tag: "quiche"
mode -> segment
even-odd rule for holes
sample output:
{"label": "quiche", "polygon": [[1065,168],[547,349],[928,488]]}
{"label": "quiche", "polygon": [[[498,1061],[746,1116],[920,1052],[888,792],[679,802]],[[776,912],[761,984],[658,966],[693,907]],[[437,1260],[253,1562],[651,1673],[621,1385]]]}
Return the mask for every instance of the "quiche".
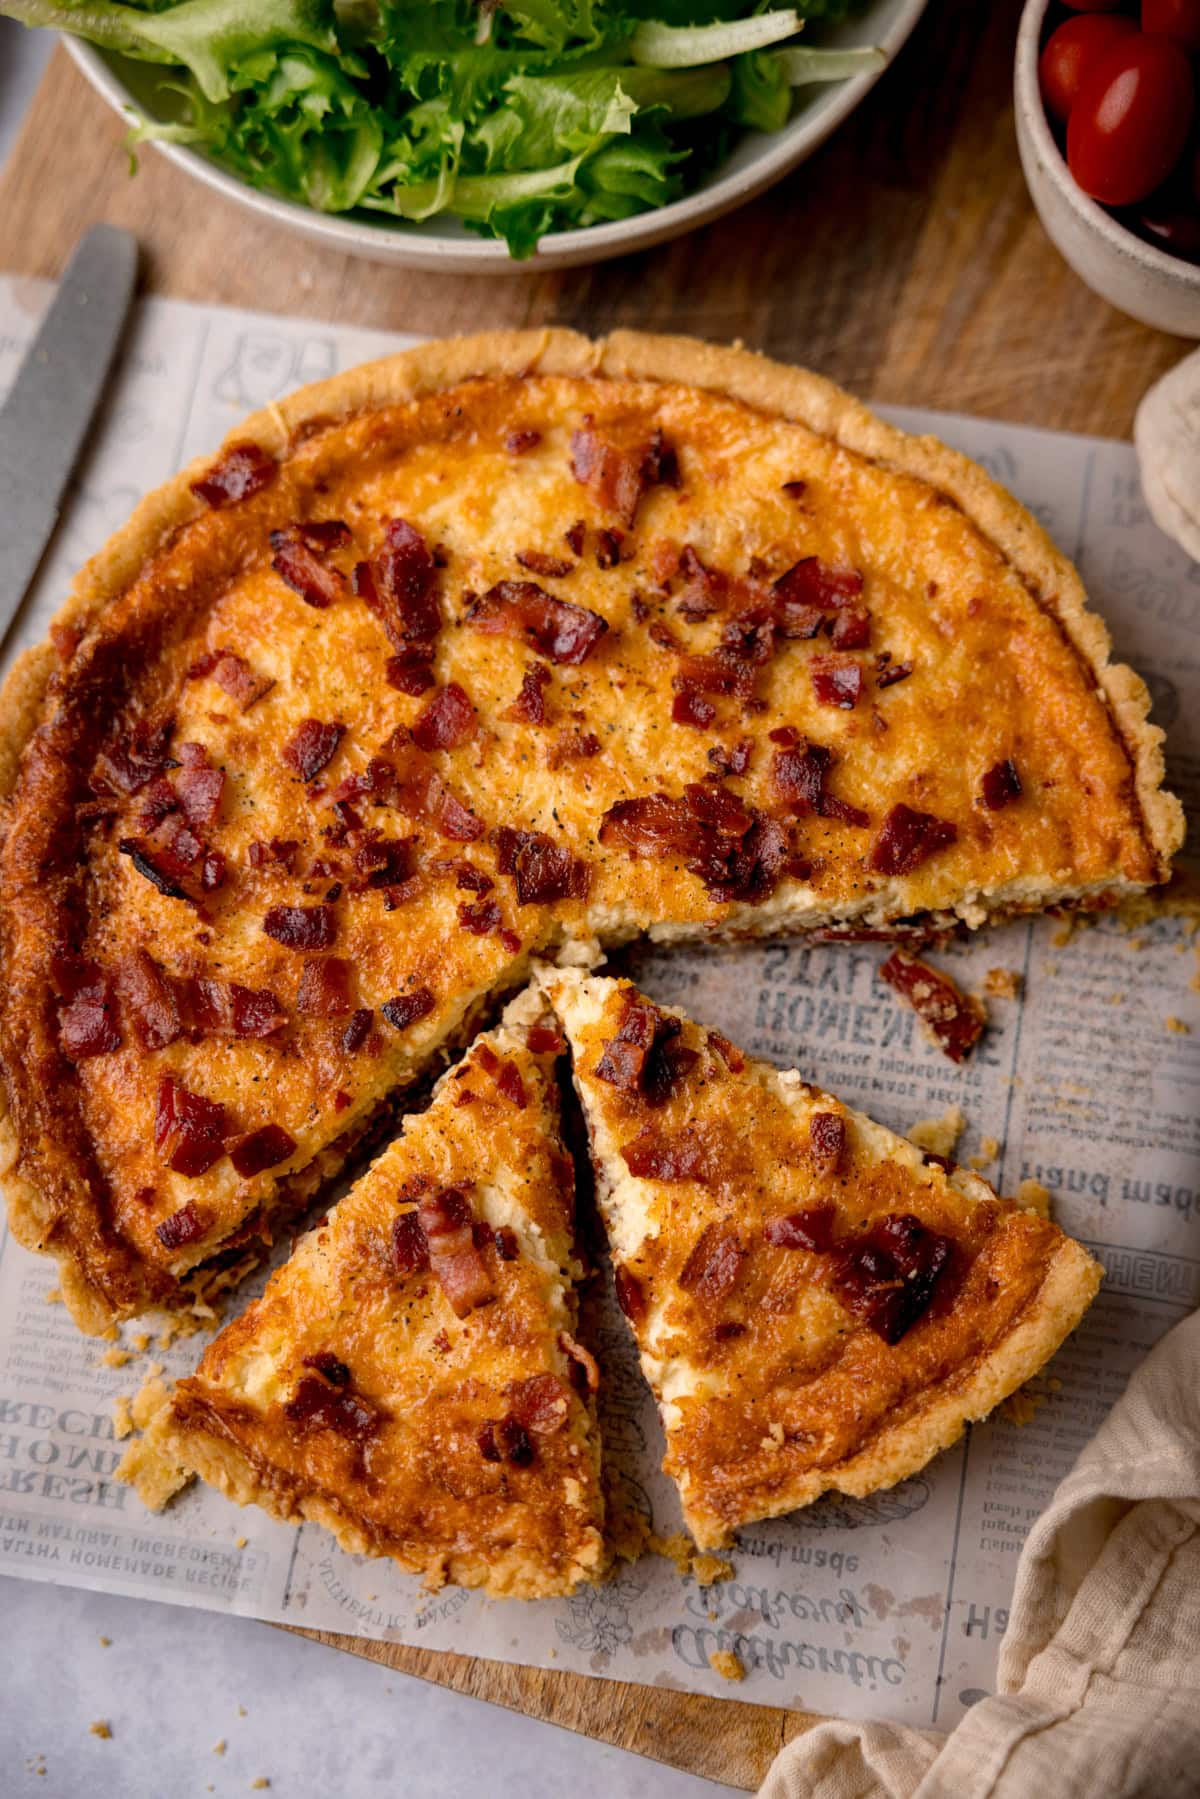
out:
{"label": "quiche", "polygon": [[861,1497],[914,1473],[1040,1369],[1085,1313],[1100,1283],[1100,1265],[1047,1219],[998,1196],[980,1177],[927,1154],[789,1072],[749,1059],[718,1034],[650,1001],[628,982],[551,969],[545,987],[568,1036],[597,1175],[599,1204],[613,1255],[616,1289],[662,1413],[667,1445],[664,1469],[678,1484],[685,1522],[701,1549],[724,1545],[738,1526],[805,1506],[830,1489]]}
{"label": "quiche", "polygon": [[399,1096],[528,978],[532,960],[648,934],[678,942],[794,932],[854,937],[973,925],[1054,904],[1102,905],[1164,879],[1183,831],[1140,679],[1118,664],[1072,570],[1032,518],[977,467],[930,439],[905,437],[817,376],[692,341],[619,333],[599,343],[551,330],[433,343],[304,390],[242,424],[221,452],[154,492],[79,577],[44,646],[23,658],[4,691],[0,748],[0,1049],[7,1106],[0,1155],[15,1235],[58,1258],[64,1299],[88,1331],[155,1306],[204,1307],[249,1266],[327,1180],[387,1128]]}
{"label": "quiche", "polygon": [[567,1593],[604,1573],[603,1509],[593,1397],[598,1377],[591,1355],[575,1342],[574,1166],[561,1145],[555,1062],[563,1040],[528,992],[511,1005],[500,1029],[479,1038],[462,1061],[442,1077],[428,1110],[406,1121],[403,1133],[299,1245],[259,1299],[213,1340],[194,1376],[181,1380],[121,1469],[157,1508],[192,1474],[285,1520],[316,1519],[349,1551],[390,1557],[434,1587],[448,1582],[524,1598]]}

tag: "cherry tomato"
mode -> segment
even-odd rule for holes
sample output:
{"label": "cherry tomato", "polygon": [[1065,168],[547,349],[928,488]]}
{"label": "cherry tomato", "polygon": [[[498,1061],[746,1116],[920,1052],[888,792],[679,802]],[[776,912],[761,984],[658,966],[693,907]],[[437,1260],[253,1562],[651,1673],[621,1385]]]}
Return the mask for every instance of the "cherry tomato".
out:
{"label": "cherry tomato", "polygon": [[1182,47],[1168,38],[1137,34],[1118,43],[1100,58],[1084,78],[1069,118],[1066,155],[1072,175],[1085,192],[1105,205],[1129,205],[1147,196],[1167,177],[1185,149],[1194,111],[1194,88],[1190,62]]}
{"label": "cherry tomato", "polygon": [[1172,37],[1193,52],[1200,50],[1200,0],[1141,0],[1141,27],[1144,32]]}
{"label": "cherry tomato", "polygon": [[1058,27],[1044,46],[1039,63],[1039,80],[1044,103],[1051,116],[1063,123],[1067,121],[1085,74],[1117,42],[1136,33],[1135,21],[1121,15],[1097,14],[1078,16],[1068,19]]}

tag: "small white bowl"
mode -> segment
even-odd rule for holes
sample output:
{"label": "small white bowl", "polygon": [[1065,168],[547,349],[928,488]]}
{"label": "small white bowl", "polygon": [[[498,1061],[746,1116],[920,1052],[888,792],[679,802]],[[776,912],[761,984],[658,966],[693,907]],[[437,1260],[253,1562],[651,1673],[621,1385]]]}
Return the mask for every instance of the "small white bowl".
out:
{"label": "small white bowl", "polygon": [[1027,185],[1046,232],[1071,267],[1090,288],[1113,305],[1143,323],[1185,337],[1200,338],[1200,267],[1147,243],[1116,220],[1075,183],[1051,130],[1039,89],[1038,66],[1045,17],[1051,0],[1027,0],[1022,16],[1016,50],[1014,94],[1018,146]]}
{"label": "small white bowl", "polygon": [[[204,155],[180,145],[161,143],[156,146],[171,162],[229,198],[327,248],[410,268],[453,273],[539,272],[601,261],[652,247],[712,221],[763,192],[814,152],[869,92],[882,71],[871,69],[849,80],[803,89],[800,109],[780,132],[745,134],[722,167],[686,198],[631,218],[545,237],[535,256],[514,262],[503,242],[477,237],[457,220],[439,217],[417,225],[381,216],[321,214],[252,187]],[[79,67],[103,97],[122,115],[156,116],[151,95],[164,70],[118,57],[69,38],[66,44]],[[855,13],[852,23],[821,34],[819,41],[842,47],[870,45],[881,47],[890,65],[923,11],[927,0],[879,0]]]}

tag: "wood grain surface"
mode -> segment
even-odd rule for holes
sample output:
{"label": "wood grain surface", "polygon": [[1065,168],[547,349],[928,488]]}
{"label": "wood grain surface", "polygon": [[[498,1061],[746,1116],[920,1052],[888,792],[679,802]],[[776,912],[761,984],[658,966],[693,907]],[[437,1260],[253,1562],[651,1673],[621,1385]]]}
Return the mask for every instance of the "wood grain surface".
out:
{"label": "wood grain surface", "polygon": [[[142,243],[146,291],[379,328],[443,334],[503,325],[558,324],[596,333],[621,325],[732,340],[817,369],[870,399],[975,412],[1048,427],[1127,436],[1140,394],[1182,353],[1180,342],[1127,320],[1084,288],[1049,244],[1032,209],[1018,163],[1012,116],[1010,75],[1020,0],[935,0],[894,67],[826,148],[770,193],[715,225],[655,251],[577,271],[464,277],[409,273],[320,251],[213,195],[149,151],[131,180],[120,124],[58,50],[0,182],[0,270],[54,277],[85,227],[101,218],[130,226]],[[803,1714],[321,1633],[306,1633],[329,1645],[746,1789],[757,1786],[779,1745],[812,1722]]]}

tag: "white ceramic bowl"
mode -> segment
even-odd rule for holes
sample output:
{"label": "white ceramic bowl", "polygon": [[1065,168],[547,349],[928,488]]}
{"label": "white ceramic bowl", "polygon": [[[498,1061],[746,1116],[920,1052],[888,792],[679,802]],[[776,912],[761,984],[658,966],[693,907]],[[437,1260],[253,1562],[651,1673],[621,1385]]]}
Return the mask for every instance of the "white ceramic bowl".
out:
{"label": "white ceramic bowl", "polygon": [[1141,240],[1083,192],[1072,178],[1049,125],[1039,89],[1038,67],[1045,17],[1051,0],[1026,0],[1018,37],[1015,68],[1015,109],[1017,136],[1022,166],[1033,201],[1047,233],[1070,266],[1091,289],[1125,313],[1150,326],[1190,338],[1200,338],[1200,268]]}
{"label": "white ceramic bowl", "polygon": [[[599,261],[652,247],[707,223],[763,192],[817,149],[874,85],[881,71],[870,70],[851,79],[803,90],[797,114],[777,134],[746,133],[727,161],[702,187],[681,200],[629,219],[547,236],[534,257],[515,263],[502,242],[476,237],[457,220],[440,218],[416,224],[370,216],[322,214],[255,189],[198,152],[172,143],[155,146],[172,162],[227,197],[317,243],[342,252],[412,268],[458,273],[538,272]],[[164,71],[67,39],[68,48],[84,74],[117,111],[148,116],[162,113],[154,90]],[[924,9],[926,0],[878,0],[835,31],[814,31],[812,41],[843,47],[877,44],[891,63]]]}

